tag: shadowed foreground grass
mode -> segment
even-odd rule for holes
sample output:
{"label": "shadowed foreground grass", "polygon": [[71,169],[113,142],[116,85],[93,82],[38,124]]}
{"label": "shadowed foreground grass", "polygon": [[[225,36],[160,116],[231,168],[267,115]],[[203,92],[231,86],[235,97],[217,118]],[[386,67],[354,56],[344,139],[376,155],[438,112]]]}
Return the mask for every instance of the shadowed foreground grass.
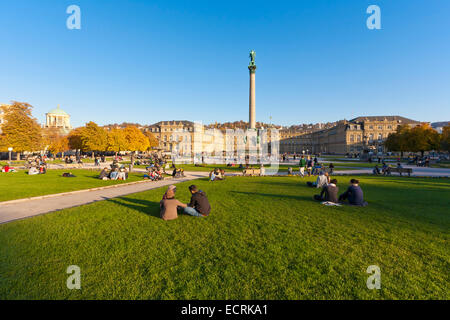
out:
{"label": "shadowed foreground grass", "polygon": [[[42,174],[29,176],[24,170],[14,173],[0,173],[0,191],[0,202],[10,200],[39,196],[79,190],[106,186],[142,180],[143,173],[133,173],[129,174],[129,179],[125,181],[117,180],[109,180],[105,181],[98,179],[100,171],[76,169],[66,169],[64,170],[48,170],[46,174]],[[61,177],[64,172],[71,172],[77,177],[71,178]]]}
{"label": "shadowed foreground grass", "polygon": [[[365,208],[324,206],[310,199],[317,190],[305,186],[306,179],[294,177],[234,177],[222,182],[196,181],[207,193],[214,209],[209,218],[196,218],[182,215],[175,221],[165,222],[159,219],[159,201],[165,190],[159,189],[1,225],[0,230],[0,299],[7,299],[412,299],[449,299],[449,279],[450,181],[446,179],[363,177],[361,181],[369,206]],[[68,290],[66,286],[68,265],[78,265],[81,269],[82,290]],[[377,264],[381,269],[382,290],[368,290],[366,268]],[[188,201],[187,183],[178,184],[177,197],[184,202]],[[343,192],[347,185],[341,177],[340,187]]]}

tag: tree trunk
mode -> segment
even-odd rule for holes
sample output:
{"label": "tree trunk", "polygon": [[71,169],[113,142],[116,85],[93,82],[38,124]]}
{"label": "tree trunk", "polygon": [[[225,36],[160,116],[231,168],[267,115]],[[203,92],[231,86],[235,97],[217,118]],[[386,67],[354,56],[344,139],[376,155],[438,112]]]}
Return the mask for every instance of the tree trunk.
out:
{"label": "tree trunk", "polygon": [[131,159],[130,168],[130,173],[133,169],[134,163],[134,152],[131,153],[131,157],[130,161]]}

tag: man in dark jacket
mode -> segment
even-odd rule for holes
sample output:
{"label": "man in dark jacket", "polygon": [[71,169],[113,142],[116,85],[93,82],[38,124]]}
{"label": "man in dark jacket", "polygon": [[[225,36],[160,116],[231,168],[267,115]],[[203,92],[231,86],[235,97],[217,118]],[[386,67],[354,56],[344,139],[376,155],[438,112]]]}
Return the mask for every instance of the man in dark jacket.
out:
{"label": "man in dark jacket", "polygon": [[337,186],[337,181],[336,179],[332,179],[329,184],[324,186],[321,191],[320,195],[314,195],[314,199],[318,201],[324,201],[329,202],[338,203],[338,192],[339,190]]}
{"label": "man in dark jacket", "polygon": [[192,195],[191,200],[187,207],[183,209],[185,213],[194,216],[200,217],[204,217],[208,216],[211,210],[211,206],[205,193],[197,188],[195,185],[190,185],[189,189]]}
{"label": "man in dark jacket", "polygon": [[344,201],[348,199],[348,201],[350,205],[361,206],[366,206],[367,202],[364,201],[363,196],[363,192],[360,186],[359,185],[359,181],[355,179],[351,179],[349,188],[348,188],[346,192],[341,195],[340,194],[339,201]]}

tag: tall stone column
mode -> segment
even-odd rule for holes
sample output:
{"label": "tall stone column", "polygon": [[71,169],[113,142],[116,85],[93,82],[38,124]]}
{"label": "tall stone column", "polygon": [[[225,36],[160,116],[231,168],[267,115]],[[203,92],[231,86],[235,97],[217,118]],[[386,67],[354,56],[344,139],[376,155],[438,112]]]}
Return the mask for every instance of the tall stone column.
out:
{"label": "tall stone column", "polygon": [[256,109],[255,111],[256,106],[255,99],[256,99],[255,80],[255,75],[257,67],[256,68],[255,59],[255,53],[253,50],[250,52],[250,56],[251,60],[250,63],[248,67],[250,74],[250,81],[249,102],[249,125],[251,129],[255,129],[256,127]]}

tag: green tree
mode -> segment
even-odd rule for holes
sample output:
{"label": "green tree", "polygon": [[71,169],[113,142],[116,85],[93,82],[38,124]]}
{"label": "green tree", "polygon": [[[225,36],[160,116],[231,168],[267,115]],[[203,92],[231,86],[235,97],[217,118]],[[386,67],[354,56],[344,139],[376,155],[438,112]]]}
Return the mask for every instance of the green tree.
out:
{"label": "green tree", "polygon": [[2,132],[0,136],[0,151],[6,151],[11,146],[18,154],[18,158],[20,157],[20,153],[27,151],[38,151],[42,149],[43,145],[43,141],[42,130],[36,119],[32,115],[32,106],[27,103],[13,101],[12,104],[4,108],[4,120],[5,122],[2,127]]}
{"label": "green tree", "polygon": [[401,153],[401,157],[403,157],[403,153],[409,151],[410,147],[408,139],[408,134],[409,136],[411,128],[407,125],[402,125],[397,128],[397,132],[389,135],[384,143],[385,147],[390,151],[399,152]]}
{"label": "green tree", "polygon": [[427,124],[422,124],[424,125],[417,126],[411,129],[407,137],[409,146],[409,151],[416,152],[421,152],[422,157],[425,151],[440,150],[441,145],[440,144],[440,137],[439,133],[432,128]]}

